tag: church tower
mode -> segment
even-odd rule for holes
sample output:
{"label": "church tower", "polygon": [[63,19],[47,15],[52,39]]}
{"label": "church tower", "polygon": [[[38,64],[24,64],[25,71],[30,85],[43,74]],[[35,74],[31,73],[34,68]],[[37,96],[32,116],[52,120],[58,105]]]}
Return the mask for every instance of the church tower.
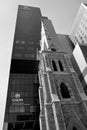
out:
{"label": "church tower", "polygon": [[40,60],[39,69],[39,73],[38,71],[39,76],[39,80],[40,84],[39,91],[40,111],[40,115],[39,119],[40,125],[40,130],[87,130],[87,96],[86,96],[79,80],[76,73],[73,68],[71,63],[68,57],[67,58],[67,53],[63,52],[61,46],[58,41],[57,36],[51,22],[48,18],[43,17],[42,20],[42,24],[41,43],[41,51],[39,51],[38,58]]}

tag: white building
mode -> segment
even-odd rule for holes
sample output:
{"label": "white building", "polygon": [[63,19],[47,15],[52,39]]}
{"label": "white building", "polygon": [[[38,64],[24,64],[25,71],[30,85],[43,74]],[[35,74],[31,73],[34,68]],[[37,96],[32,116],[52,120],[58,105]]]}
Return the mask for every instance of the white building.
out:
{"label": "white building", "polygon": [[80,44],[81,45],[77,44],[76,45],[73,52],[71,57],[71,61],[75,70],[76,71],[81,82],[83,86],[84,90],[87,96],[87,45],[85,44],[86,45]]}
{"label": "white building", "polygon": [[76,45],[76,43],[81,44],[87,44],[87,4],[84,4],[82,2],[78,12],[74,23],[71,31],[70,37],[71,41],[75,44],[73,45]]}
{"label": "white building", "polygon": [[69,36],[75,47],[72,54],[71,59],[71,63],[72,61],[73,66],[77,73],[80,79],[81,83],[82,83],[84,88],[86,92],[87,95],[87,4],[84,4],[82,2],[78,12],[74,23],[72,29],[70,36]]}

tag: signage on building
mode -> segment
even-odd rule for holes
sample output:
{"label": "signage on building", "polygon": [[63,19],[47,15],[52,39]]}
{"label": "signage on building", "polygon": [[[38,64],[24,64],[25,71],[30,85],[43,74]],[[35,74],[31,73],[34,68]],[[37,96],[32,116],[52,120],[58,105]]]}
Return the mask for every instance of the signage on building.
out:
{"label": "signage on building", "polygon": [[23,102],[23,98],[20,98],[20,94],[18,93],[16,93],[14,99],[13,97],[12,102]]}

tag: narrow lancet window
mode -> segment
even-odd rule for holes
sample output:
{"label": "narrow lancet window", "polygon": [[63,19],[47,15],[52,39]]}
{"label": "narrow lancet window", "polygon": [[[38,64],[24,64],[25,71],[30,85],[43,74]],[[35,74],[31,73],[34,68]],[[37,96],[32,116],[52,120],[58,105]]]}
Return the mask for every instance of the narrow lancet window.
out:
{"label": "narrow lancet window", "polygon": [[74,126],[72,130],[77,130],[76,126],[75,128]]}
{"label": "narrow lancet window", "polygon": [[58,61],[59,66],[61,71],[64,71],[63,65],[62,65],[61,61]]}
{"label": "narrow lancet window", "polygon": [[52,60],[52,63],[54,71],[57,71],[57,67],[55,62],[56,61]]}
{"label": "narrow lancet window", "polygon": [[70,98],[70,96],[67,86],[66,87],[65,83],[61,83],[60,87],[62,96],[64,98]]}

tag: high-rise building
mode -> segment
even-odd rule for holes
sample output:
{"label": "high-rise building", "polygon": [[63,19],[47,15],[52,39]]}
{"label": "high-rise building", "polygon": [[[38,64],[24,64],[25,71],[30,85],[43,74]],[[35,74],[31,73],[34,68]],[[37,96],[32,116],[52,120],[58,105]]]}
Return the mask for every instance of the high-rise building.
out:
{"label": "high-rise building", "polygon": [[80,44],[76,44],[75,48],[74,49],[70,59],[71,59],[72,64],[75,70],[76,71],[81,82],[83,87],[86,94],[87,96],[87,44],[83,45],[83,44],[78,45]]}
{"label": "high-rise building", "polygon": [[70,36],[69,36],[71,40],[73,43],[74,47],[73,52],[71,57],[71,61],[75,70],[77,73],[82,84],[86,94],[87,94],[87,62],[86,58],[87,48],[87,4],[85,4],[81,3],[81,5],[76,17],[72,30]]}
{"label": "high-rise building", "polygon": [[76,17],[75,22],[74,22],[70,36],[70,38],[75,46],[77,43],[80,44],[87,44],[87,4],[85,4],[81,3],[81,5]]}
{"label": "high-rise building", "polygon": [[39,8],[24,6],[20,5],[18,9],[17,19],[15,33],[13,47],[10,70],[8,87],[7,98],[5,115],[3,127],[3,130],[28,130],[32,129],[34,130],[38,129],[39,130],[39,102],[38,89],[39,85],[38,78],[38,67],[39,61],[38,61],[36,56],[37,54],[37,50],[41,49],[40,48],[41,30],[41,13]]}
{"label": "high-rise building", "polygon": [[16,26],[14,39],[12,55],[10,72],[9,77],[8,89],[6,107],[4,122],[3,126],[3,130],[87,130],[87,97],[75,71],[74,70],[69,58],[71,51],[67,54],[68,53],[64,49],[61,44],[60,39],[57,35],[51,21],[46,17],[41,16],[40,8],[24,6],[19,6]]}

